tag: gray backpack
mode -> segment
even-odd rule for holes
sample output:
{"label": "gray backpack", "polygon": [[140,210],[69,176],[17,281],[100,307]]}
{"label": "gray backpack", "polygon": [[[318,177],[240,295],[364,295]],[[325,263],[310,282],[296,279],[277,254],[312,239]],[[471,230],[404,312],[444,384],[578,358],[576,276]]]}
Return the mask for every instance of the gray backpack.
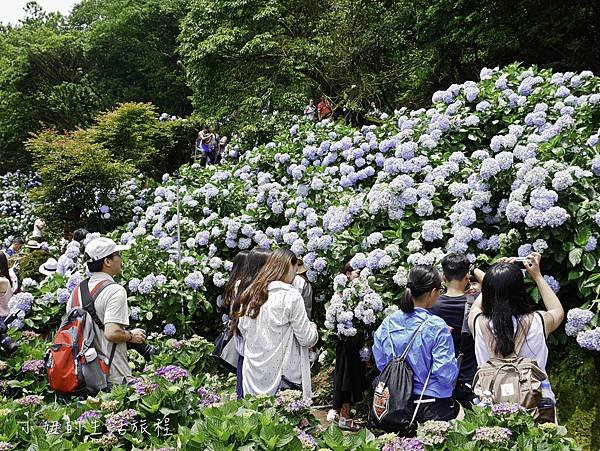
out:
{"label": "gray backpack", "polygon": [[[480,321],[482,337],[492,355],[488,362],[480,366],[473,379],[473,391],[481,400],[486,390],[490,392],[494,404],[505,402],[511,404],[516,403],[537,416],[538,408],[542,393],[541,382],[547,379],[546,373],[538,366],[537,362],[525,357],[517,356],[525,342],[527,334],[534,319],[534,314],[520,316],[515,337],[515,348],[512,354],[506,357],[494,355],[495,338],[487,320]],[[476,324],[480,314],[475,319],[474,330],[476,330]]]}

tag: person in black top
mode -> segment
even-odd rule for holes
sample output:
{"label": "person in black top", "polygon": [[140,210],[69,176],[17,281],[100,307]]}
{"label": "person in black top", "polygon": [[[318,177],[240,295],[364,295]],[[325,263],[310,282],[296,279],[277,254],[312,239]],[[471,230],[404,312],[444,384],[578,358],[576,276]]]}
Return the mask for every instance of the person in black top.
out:
{"label": "person in black top", "polygon": [[461,359],[459,363],[459,374],[453,396],[463,407],[470,408],[475,397],[470,387],[477,368],[474,347],[474,341],[466,324],[470,307],[477,296],[479,290],[471,285],[472,278],[480,282],[484,275],[483,271],[473,268],[465,255],[454,253],[445,256],[441,262],[444,280],[447,290],[445,294],[441,295],[435,305],[429,309],[431,313],[443,319],[449,327],[453,339],[456,356]]}

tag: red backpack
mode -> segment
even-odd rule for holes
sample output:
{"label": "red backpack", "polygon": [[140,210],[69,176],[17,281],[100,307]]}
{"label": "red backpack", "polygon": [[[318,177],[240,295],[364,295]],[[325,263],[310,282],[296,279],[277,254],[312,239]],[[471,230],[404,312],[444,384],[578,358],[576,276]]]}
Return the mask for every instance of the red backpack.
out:
{"label": "red backpack", "polygon": [[[107,281],[98,283],[90,294],[89,288],[89,280],[85,279],[73,293],[71,309],[63,320],[46,355],[45,359],[49,383],[52,390],[63,395],[94,395],[107,387],[109,371],[117,345],[113,344],[108,363],[99,357],[93,343],[95,336],[93,321],[104,331],[104,326],[97,316],[94,306],[94,301],[105,288],[113,283]],[[80,306],[80,295],[82,302]]]}

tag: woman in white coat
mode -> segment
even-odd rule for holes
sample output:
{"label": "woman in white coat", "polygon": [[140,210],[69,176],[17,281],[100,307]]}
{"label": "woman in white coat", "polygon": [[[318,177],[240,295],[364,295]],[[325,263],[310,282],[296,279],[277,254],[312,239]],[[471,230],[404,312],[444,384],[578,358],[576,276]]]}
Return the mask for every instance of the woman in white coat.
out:
{"label": "woman in white coat", "polygon": [[308,349],[316,344],[318,337],[317,327],[307,317],[302,296],[291,284],[296,274],[297,262],[295,254],[287,249],[280,248],[271,255],[254,280],[240,296],[240,302],[244,309],[233,315],[239,317],[238,328],[244,339],[243,388],[245,394],[257,395],[262,394],[273,395],[280,389],[292,388],[301,389],[305,398],[312,397]]}

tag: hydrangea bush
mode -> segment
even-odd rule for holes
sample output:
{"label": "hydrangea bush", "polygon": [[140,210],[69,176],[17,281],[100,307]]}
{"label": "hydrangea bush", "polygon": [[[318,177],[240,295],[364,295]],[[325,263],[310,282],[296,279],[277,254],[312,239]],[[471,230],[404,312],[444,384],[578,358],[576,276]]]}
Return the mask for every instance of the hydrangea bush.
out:
{"label": "hydrangea bush", "polygon": [[28,191],[39,184],[37,178],[32,174],[17,172],[0,175],[0,239],[3,240],[0,244],[10,245],[13,238],[18,237],[26,238],[31,233],[35,219],[33,212],[33,205],[28,195]]}
{"label": "hydrangea bush", "polygon": [[[161,331],[171,324],[178,333],[214,333],[221,323],[217,300],[237,251],[286,245],[302,258],[320,304],[315,307],[316,320],[335,333],[348,334],[374,328],[403,292],[410,265],[437,263],[446,252],[462,252],[484,267],[500,256],[523,256],[534,250],[545,255],[541,264],[547,280],[567,306],[588,309],[593,318],[568,325],[568,331],[576,330],[579,344],[599,351],[598,307],[597,238],[600,228],[599,175],[600,79],[589,71],[558,73],[513,65],[503,69],[482,69],[479,80],[455,84],[433,95],[431,107],[415,110],[401,109],[360,130],[327,120],[314,124],[297,118],[270,142],[253,148],[238,142],[234,154],[221,165],[203,168],[196,164],[181,167],[178,178],[166,174],[161,185],[147,195],[125,228],[112,236],[133,248],[124,255],[124,279],[128,284],[132,314]],[[335,295],[336,287],[331,283],[348,260],[373,292]],[[539,302],[539,293],[532,283],[528,284],[532,297]]]}

